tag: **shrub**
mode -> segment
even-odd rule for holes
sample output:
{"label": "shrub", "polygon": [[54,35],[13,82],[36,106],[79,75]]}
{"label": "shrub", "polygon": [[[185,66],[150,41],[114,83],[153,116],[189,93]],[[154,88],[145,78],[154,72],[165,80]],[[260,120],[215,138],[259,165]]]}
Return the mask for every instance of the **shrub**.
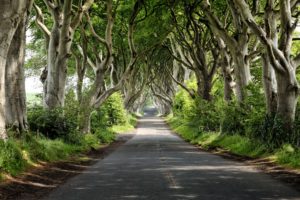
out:
{"label": "shrub", "polygon": [[195,110],[193,111],[195,114],[192,119],[192,123],[195,124],[197,124],[199,128],[199,130],[208,131],[214,131],[219,130],[220,126],[220,117],[221,119],[220,113],[217,106],[216,105],[216,100],[208,101],[204,100],[200,98],[197,98],[195,101],[196,107],[195,105]]}
{"label": "shrub", "polygon": [[195,117],[196,116],[195,109],[195,103],[193,99],[191,99],[188,93],[182,89],[180,89],[178,93],[176,93],[174,100],[173,106],[173,110],[174,116],[177,116],[182,118],[183,119],[188,120]]}
{"label": "shrub", "polygon": [[70,89],[66,94],[65,99],[64,116],[69,120],[67,121],[72,121],[74,123],[78,124],[78,121],[79,107],[80,109],[79,104],[76,98],[74,90]]}
{"label": "shrub", "polygon": [[100,141],[101,143],[108,144],[114,141],[115,139],[115,133],[109,130],[101,129],[97,129],[99,130],[96,130],[95,134]]}
{"label": "shrub", "polygon": [[95,148],[99,147],[100,142],[96,135],[95,134],[87,133],[89,134],[85,134],[84,137],[84,144],[89,147]]}
{"label": "shrub", "polygon": [[109,97],[101,107],[97,110],[92,112],[91,121],[91,125],[92,133],[96,132],[98,129],[102,129],[104,127],[110,127],[114,125],[124,125],[128,123],[127,114],[123,104],[123,100],[121,94],[119,93],[115,93]]}
{"label": "shrub", "polygon": [[36,107],[34,108],[30,108],[28,111],[28,120],[29,126],[31,131],[39,133],[51,139],[62,138],[68,138],[68,134],[73,132],[76,128],[76,122],[72,121],[72,119],[67,119],[62,113],[64,112],[60,109],[56,109],[49,111],[50,110],[45,110],[41,107]]}
{"label": "shrub", "polygon": [[237,133],[240,134],[244,134],[245,130],[244,121],[246,113],[245,112],[236,102],[232,102],[226,105],[225,105],[222,113],[221,124],[221,133],[223,134],[227,134],[232,135]]}

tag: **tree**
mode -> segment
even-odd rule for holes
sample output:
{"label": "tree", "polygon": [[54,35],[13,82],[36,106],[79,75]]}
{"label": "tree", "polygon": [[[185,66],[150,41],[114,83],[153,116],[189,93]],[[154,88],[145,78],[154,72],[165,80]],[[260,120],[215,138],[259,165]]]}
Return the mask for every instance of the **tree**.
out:
{"label": "tree", "polygon": [[[228,26],[220,21],[218,16],[214,12],[208,0],[201,3],[201,8],[211,29],[214,33],[216,37],[222,39],[230,51],[232,57],[234,62],[234,71],[236,82],[236,94],[237,98],[240,103],[244,101],[246,94],[245,88],[251,80],[249,61],[250,56],[248,43],[249,41],[248,26],[242,21],[240,16],[237,14],[235,5],[229,0],[227,2],[232,16],[232,20],[234,29],[233,35],[230,34]],[[227,22],[227,18],[225,18],[225,22]]]}
{"label": "tree", "polygon": [[26,108],[26,104],[24,70],[25,46],[25,33],[27,21],[27,17],[32,5],[32,1],[30,0],[19,1],[15,0],[6,0],[1,2],[0,11],[1,12],[0,19],[0,56],[0,97],[1,95],[0,104],[0,139],[7,139],[6,129],[12,127],[18,131],[23,131],[27,129]]}
{"label": "tree", "polygon": [[86,0],[84,4],[82,4],[82,1],[79,1],[77,10],[74,15],[73,8],[73,0],[57,1],[48,0],[44,0],[48,10],[50,12],[52,20],[52,27],[50,32],[43,20],[44,17],[41,9],[35,4],[35,8],[37,17],[37,24],[44,34],[45,38],[47,42],[48,49],[47,53],[47,67],[44,71],[45,76],[43,80],[44,88],[44,107],[48,109],[53,109],[57,107],[64,107],[65,88],[67,73],[67,61],[71,54],[71,48],[74,36],[75,31],[79,25],[84,14],[92,5],[94,1],[92,0]]}
{"label": "tree", "polygon": [[130,74],[138,58],[138,54],[135,47],[134,42],[134,32],[136,24],[136,19],[140,11],[143,3],[139,0],[136,1],[128,23],[128,43],[130,50],[130,60],[126,67],[126,68],[118,82],[110,88],[106,88],[106,81],[105,83],[106,73],[114,66],[113,59],[113,38],[112,34],[115,17],[116,13],[115,14],[116,9],[113,10],[113,0],[107,0],[106,10],[107,16],[107,22],[106,26],[105,37],[103,38],[98,34],[96,32],[93,26],[91,18],[87,14],[87,19],[89,23],[91,32],[93,37],[99,42],[105,46],[106,53],[104,57],[102,57],[101,53],[96,53],[95,58],[96,62],[92,63],[93,68],[95,73],[95,79],[91,88],[88,92],[81,106],[81,111],[82,111],[80,128],[82,132],[86,133],[90,132],[90,121],[91,111],[96,108],[99,108],[109,96],[121,89],[124,82]]}
{"label": "tree", "polygon": [[[300,62],[300,53],[294,58],[291,57],[292,35],[298,23],[298,17],[294,21],[291,13],[298,12],[296,8],[300,1],[280,0],[279,5],[280,35],[277,42],[272,34],[263,30],[256,21],[249,8],[249,5],[243,0],[233,0],[234,4],[237,6],[239,14],[243,19],[244,22],[260,40],[262,44],[267,49],[267,57],[276,73],[278,102],[277,103],[277,117],[283,120],[285,127],[289,131],[291,131],[295,117],[296,106],[299,93],[299,86],[296,77],[296,69]],[[270,16],[276,16],[274,6],[274,1],[268,0],[266,3],[266,9]],[[266,17],[266,29],[272,31],[272,25],[269,17]]]}

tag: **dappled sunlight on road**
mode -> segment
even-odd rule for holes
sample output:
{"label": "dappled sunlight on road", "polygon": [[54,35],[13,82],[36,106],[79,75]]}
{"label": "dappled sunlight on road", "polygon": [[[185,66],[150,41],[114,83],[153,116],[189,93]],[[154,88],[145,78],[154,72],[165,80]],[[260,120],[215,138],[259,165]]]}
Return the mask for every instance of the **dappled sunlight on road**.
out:
{"label": "dappled sunlight on road", "polygon": [[171,133],[162,119],[149,115],[140,120],[139,126],[136,135],[124,145],[103,160],[91,167],[82,174],[76,177],[50,195],[48,199],[61,199],[65,200],[72,199],[87,199],[92,200],[100,199],[107,200],[136,199],[170,200],[179,199],[229,200],[285,200],[293,200],[300,199],[300,195],[295,191],[272,179],[268,176],[261,173],[255,169],[237,162],[229,161],[215,155],[200,151],[195,147],[183,141],[177,136]]}

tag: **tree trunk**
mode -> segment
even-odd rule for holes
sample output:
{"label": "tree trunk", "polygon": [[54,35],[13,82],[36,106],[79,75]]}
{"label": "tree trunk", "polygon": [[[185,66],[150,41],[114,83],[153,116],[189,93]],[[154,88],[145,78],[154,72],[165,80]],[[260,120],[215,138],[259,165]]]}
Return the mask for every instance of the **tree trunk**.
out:
{"label": "tree trunk", "polygon": [[81,110],[79,121],[79,130],[84,134],[91,133],[91,113],[92,113],[91,109],[87,108],[85,110]]}
{"label": "tree trunk", "polygon": [[211,101],[212,97],[211,96],[212,83],[210,77],[204,77],[201,72],[196,72],[195,70],[195,73],[197,81],[197,92],[198,96],[203,98],[203,99],[207,101]]}
{"label": "tree trunk", "polygon": [[222,66],[222,71],[224,82],[224,99],[227,103],[228,102],[232,100],[232,96],[233,90],[232,92],[233,83],[233,79],[231,74],[230,59],[228,54],[226,53],[228,52],[223,52],[223,62],[221,68]]}
{"label": "tree trunk", "polygon": [[94,1],[92,0],[86,0],[85,3],[78,8],[77,12],[74,13],[72,8],[73,6],[73,0],[64,0],[56,6],[51,6],[52,2],[44,1],[48,8],[52,16],[53,20],[53,26],[51,32],[43,29],[49,37],[48,56],[47,71],[48,71],[46,80],[44,83],[44,107],[51,110],[57,107],[63,107],[65,98],[65,87],[67,75],[67,63],[68,59],[71,55],[71,47],[74,37],[74,33],[80,23],[82,19],[83,14],[90,8]]}
{"label": "tree trunk", "polygon": [[25,86],[24,69],[25,47],[25,37],[26,22],[27,20],[25,16],[21,21],[17,29],[13,38],[13,42],[11,43],[8,55],[6,66],[6,99],[8,100],[6,103],[6,125],[15,128],[19,133],[27,129],[26,108],[26,97]]}
{"label": "tree trunk", "polygon": [[100,106],[95,107],[95,103],[98,97],[102,94],[104,85],[105,85],[104,78],[104,71],[100,69],[100,66],[98,70],[97,70],[95,75],[96,75],[94,83],[91,88],[86,95],[82,97],[82,100],[80,105],[79,122],[79,129],[82,133],[87,134],[85,133],[90,133],[91,129],[90,124],[91,117],[91,113],[94,108],[98,108],[102,105],[102,103],[98,105]]}
{"label": "tree trunk", "polygon": [[[76,64],[77,79],[76,90],[77,99],[80,106],[82,99],[83,82],[84,78],[86,69],[85,68],[86,63],[85,58],[82,58],[74,53],[73,54],[75,58]],[[84,61],[80,60],[83,59]]]}
{"label": "tree trunk", "polygon": [[211,93],[212,85],[211,79],[208,77],[204,80],[203,85],[203,99],[207,101],[211,101],[212,99]]}
{"label": "tree trunk", "polygon": [[238,102],[241,103],[243,102],[247,94],[246,93],[245,89],[251,80],[249,63],[247,62],[245,58],[247,54],[245,52],[241,51],[239,51],[233,56],[234,58],[234,69],[236,81],[236,85],[235,89]]}
{"label": "tree trunk", "polygon": [[[1,18],[0,25],[0,29],[2,30],[6,30],[6,32],[2,31],[0,31],[0,80],[0,139],[5,139],[7,138],[6,131],[6,111],[5,107],[6,101],[6,89],[5,91],[6,79],[5,77],[6,73],[6,63],[8,59],[7,57],[8,55],[10,45],[15,31],[17,27],[13,26],[12,21],[11,22],[9,18],[6,20],[2,20]],[[0,9],[1,13],[4,13],[10,10],[9,6],[10,6],[9,2],[6,3],[7,7],[3,6],[3,8],[1,5]],[[15,13],[11,13],[12,15]]]}
{"label": "tree trunk", "polygon": [[58,54],[58,50],[60,43],[61,38],[60,37],[61,31],[59,28],[59,24],[55,24],[53,28],[51,33],[48,51],[47,78],[44,84],[45,84],[44,89],[45,87],[44,96],[44,107],[51,110],[57,107],[63,107],[64,105],[65,91],[65,87],[67,75],[67,60],[68,58],[66,54]]}
{"label": "tree trunk", "polygon": [[277,117],[281,120],[283,120],[284,126],[284,130],[288,131],[288,132],[292,130],[293,126],[293,123],[295,119],[295,115],[298,96],[298,92],[299,88],[298,87],[297,82],[291,82],[292,77],[291,79],[290,75],[286,74],[276,73],[278,94],[277,111],[276,117]]}
{"label": "tree trunk", "polygon": [[0,10],[1,14],[0,21],[0,90],[0,139],[7,139],[6,129],[12,126],[14,126],[17,130],[22,131],[26,128],[26,115],[24,79],[23,65],[24,65],[25,35],[25,31],[27,15],[33,2],[29,0],[26,1],[6,0],[1,3]]}
{"label": "tree trunk", "polygon": [[275,74],[274,70],[269,60],[269,59],[268,55],[264,54],[262,55],[263,67],[263,81],[264,91],[266,102],[267,113],[268,115],[272,115],[276,113],[277,109],[277,86]]}
{"label": "tree trunk", "polygon": [[[268,56],[271,62],[276,74],[277,86],[278,94],[277,111],[276,116],[282,120],[283,120],[285,130],[290,131],[292,130],[295,117],[295,113],[297,101],[298,97],[299,87],[296,77],[295,68],[292,63],[290,56],[292,39],[292,35],[294,30],[292,17],[292,13],[290,9],[290,1],[284,0],[279,2],[281,21],[280,28],[281,28],[280,39],[280,43],[279,47],[277,47],[272,34],[266,33],[256,22],[249,8],[249,5],[243,0],[234,0],[234,3],[239,7],[239,11],[244,21],[249,27],[252,31],[260,40],[268,52]],[[269,12],[275,12],[272,8],[274,2],[269,2]],[[270,28],[272,31],[275,28]]]}

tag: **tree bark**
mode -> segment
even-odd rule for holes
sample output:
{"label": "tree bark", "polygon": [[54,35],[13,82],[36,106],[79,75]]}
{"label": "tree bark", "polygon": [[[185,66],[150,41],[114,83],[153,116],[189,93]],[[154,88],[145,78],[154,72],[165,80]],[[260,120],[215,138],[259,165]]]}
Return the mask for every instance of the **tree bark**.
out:
{"label": "tree bark", "polygon": [[285,128],[287,132],[291,131],[293,127],[293,123],[295,119],[296,108],[297,104],[298,96],[298,91],[299,89],[295,83],[291,83],[288,81],[290,75],[280,73],[276,73],[278,94],[277,92],[278,99],[277,106],[277,112],[276,116],[281,120],[283,121]]}
{"label": "tree bark", "polygon": [[45,35],[45,39],[49,40],[48,46],[47,63],[46,77],[45,75],[44,80],[44,96],[43,100],[45,109],[55,109],[55,108],[64,106],[65,92],[65,87],[67,75],[67,61],[71,54],[71,47],[73,40],[75,31],[79,25],[81,21],[83,14],[90,8],[94,1],[92,0],[86,0],[82,6],[80,2],[80,6],[73,16],[72,8],[73,4],[73,0],[67,0],[60,2],[45,0],[45,3],[52,17],[53,23],[51,31],[48,30],[46,25],[42,22],[42,16],[41,9],[35,5],[37,13],[37,24]]}
{"label": "tree bark", "polygon": [[6,129],[13,127],[18,131],[23,131],[27,129],[26,110],[26,98],[25,93],[24,70],[25,32],[27,17],[32,5],[32,1],[28,0],[27,1],[5,0],[1,2],[0,11],[0,48],[0,97],[0,139],[7,139]]}
{"label": "tree bark", "polygon": [[231,70],[232,71],[230,62],[230,58],[226,50],[225,45],[224,48],[221,48],[222,57],[223,57],[221,66],[223,78],[224,80],[224,99],[226,102],[230,102],[232,99],[232,95],[233,91],[232,89],[234,85],[233,79],[231,74],[232,74]]}
{"label": "tree bark", "polygon": [[[277,111],[276,116],[282,120],[284,124],[284,128],[288,131],[292,130],[295,117],[295,113],[297,101],[299,93],[299,87],[298,82],[296,78],[296,68],[293,64],[294,62],[290,56],[291,48],[292,36],[296,23],[292,24],[292,19],[290,1],[288,0],[280,0],[279,7],[280,5],[280,24],[281,32],[279,42],[280,43],[279,47],[274,43],[273,39],[270,34],[266,33],[256,22],[251,12],[247,3],[243,0],[234,0],[234,2],[237,6],[241,16],[242,16],[244,21],[249,27],[252,31],[260,40],[262,44],[266,49],[268,54],[267,54],[276,74],[277,83],[278,95]],[[275,12],[273,9],[271,12]]]}
{"label": "tree bark", "polygon": [[19,25],[16,31],[9,49],[7,61],[6,66],[6,99],[8,100],[6,103],[6,115],[7,125],[20,132],[27,129],[26,106],[26,100],[25,83],[24,70],[25,48],[25,33],[27,17],[24,16]]}
{"label": "tree bark", "polygon": [[232,15],[234,19],[233,22],[234,22],[236,38],[232,37],[226,30],[224,26],[211,10],[210,4],[206,2],[202,2],[202,8],[212,30],[216,37],[221,38],[226,44],[226,45],[230,51],[232,57],[234,62],[234,72],[236,80],[235,90],[238,102],[241,103],[244,101],[246,94],[245,88],[251,80],[250,70],[249,65],[249,61],[245,58],[248,54],[248,34],[247,32],[248,28],[245,23],[241,21],[237,15],[236,9],[232,7],[232,2],[228,0],[228,3],[231,10]]}
{"label": "tree bark", "polygon": [[274,70],[269,60],[269,57],[265,54],[262,55],[263,67],[263,82],[265,98],[266,102],[267,114],[271,116],[275,114],[277,110],[277,84]]}

